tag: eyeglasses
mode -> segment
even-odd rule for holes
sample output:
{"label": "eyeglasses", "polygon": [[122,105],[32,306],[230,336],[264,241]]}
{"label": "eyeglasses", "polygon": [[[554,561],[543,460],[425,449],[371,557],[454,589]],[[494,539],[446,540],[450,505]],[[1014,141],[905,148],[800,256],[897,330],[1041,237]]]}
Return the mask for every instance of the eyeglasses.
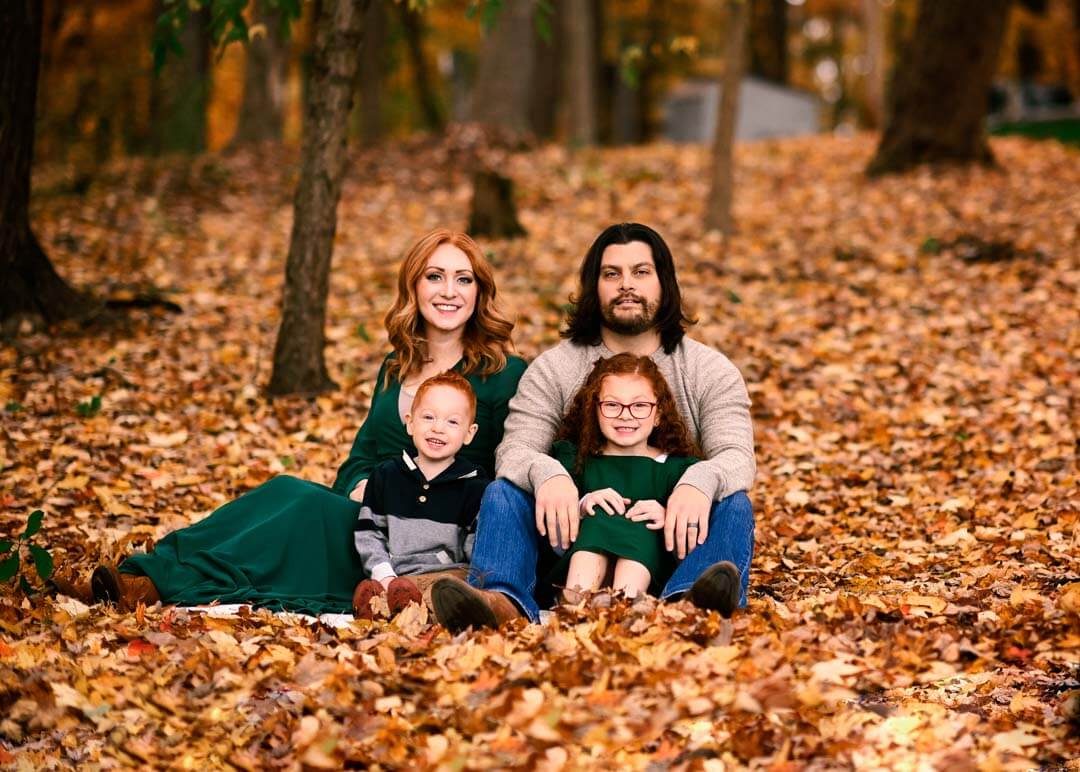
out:
{"label": "eyeglasses", "polygon": [[644,419],[649,417],[653,412],[657,404],[656,402],[647,402],[643,401],[626,404],[612,400],[599,401],[599,408],[602,415],[607,418],[614,419],[619,418],[623,415],[624,411],[628,410],[631,416],[636,419]]}

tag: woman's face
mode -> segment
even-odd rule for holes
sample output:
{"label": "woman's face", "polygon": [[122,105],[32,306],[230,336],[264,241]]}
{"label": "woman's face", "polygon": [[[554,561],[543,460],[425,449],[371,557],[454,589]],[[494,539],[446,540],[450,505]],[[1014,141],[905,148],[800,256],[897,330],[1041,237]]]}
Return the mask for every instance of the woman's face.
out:
{"label": "woman's face", "polygon": [[475,311],[478,291],[477,280],[468,257],[462,250],[445,242],[432,253],[415,287],[419,312],[428,330],[438,330],[442,332],[460,335]]}

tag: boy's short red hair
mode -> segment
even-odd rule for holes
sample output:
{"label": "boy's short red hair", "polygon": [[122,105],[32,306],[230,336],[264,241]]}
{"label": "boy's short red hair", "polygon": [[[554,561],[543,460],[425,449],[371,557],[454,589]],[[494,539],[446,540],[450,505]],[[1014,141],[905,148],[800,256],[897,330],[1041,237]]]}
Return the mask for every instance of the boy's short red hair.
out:
{"label": "boy's short red hair", "polygon": [[417,389],[413,401],[413,405],[418,405],[427,391],[436,386],[445,386],[456,389],[466,397],[469,406],[470,422],[475,421],[477,400],[475,393],[469,381],[459,373],[454,371],[446,371],[424,380]]}

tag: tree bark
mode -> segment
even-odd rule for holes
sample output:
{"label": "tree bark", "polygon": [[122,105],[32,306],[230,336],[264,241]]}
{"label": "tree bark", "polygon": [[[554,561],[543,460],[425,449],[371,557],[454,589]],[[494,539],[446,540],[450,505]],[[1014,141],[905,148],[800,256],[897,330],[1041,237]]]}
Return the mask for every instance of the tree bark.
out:
{"label": "tree bark", "polygon": [[740,85],[745,68],[745,53],[748,22],[748,0],[727,0],[728,12],[725,39],[725,61],[712,154],[712,168],[711,187],[706,209],[705,226],[707,230],[718,229],[727,235],[733,231],[732,205],[734,177],[734,143]]}
{"label": "tree bark", "polygon": [[864,31],[866,43],[865,108],[866,121],[870,128],[881,128],[885,122],[885,78],[886,56],[885,12],[881,0],[863,0],[863,9]]}
{"label": "tree bark", "polygon": [[[169,57],[158,74],[153,78],[151,92],[151,144],[153,153],[200,153],[206,148],[206,114],[209,90],[210,64],[211,53],[208,10],[191,11],[186,26],[180,34],[180,42],[184,50],[182,55]],[[155,18],[164,8],[161,0],[157,0]]]}
{"label": "tree bark", "polygon": [[0,4],[0,169],[4,170],[0,178],[0,333],[6,335],[17,332],[21,319],[40,316],[49,322],[70,318],[86,318],[100,307],[92,298],[73,289],[57,273],[32,232],[29,217],[29,205],[37,90],[42,38],[42,0],[15,0]]}
{"label": "tree bark", "polygon": [[407,49],[411,61],[417,98],[427,127],[434,132],[441,132],[445,129],[446,121],[433,85],[434,81],[423,48],[423,21],[420,11],[410,8],[407,2],[394,3],[398,7]]}
{"label": "tree bark", "polygon": [[230,145],[236,146],[266,141],[280,141],[283,129],[283,102],[287,60],[285,50],[279,35],[280,14],[273,11],[259,9],[263,7],[256,4],[254,22],[265,27],[265,32],[250,40],[247,44],[244,80],[244,89],[237,127]]}
{"label": "tree bark", "polygon": [[920,3],[914,34],[904,49],[892,83],[886,129],[867,172],[872,175],[900,172],[923,163],[993,163],[984,126],[988,92],[1003,40],[1011,0],[985,0],[975,11],[966,0],[924,0]]}
{"label": "tree bark", "polygon": [[364,43],[361,53],[359,67],[360,115],[360,127],[361,143],[366,146],[376,145],[382,137],[382,94],[384,43],[386,35],[387,21],[387,13],[383,0],[373,0],[369,5],[364,22]]}
{"label": "tree bark", "polygon": [[517,217],[516,207],[513,197],[513,181],[491,170],[480,170],[473,175],[473,197],[468,232],[473,235],[479,235],[495,238],[515,238],[526,234]]}
{"label": "tree bark", "polygon": [[550,40],[544,40],[537,34],[533,72],[533,86],[530,91],[529,124],[537,137],[543,139],[552,139],[557,134],[559,117],[560,97],[563,90],[562,80],[563,76],[562,56],[565,52],[565,43],[563,39],[563,18],[568,12],[570,0],[556,0],[552,3],[553,13]]}
{"label": "tree bark", "polygon": [[361,47],[363,20],[370,0],[323,0],[316,23],[316,37],[305,113],[300,178],[294,204],[294,214],[282,301],[282,320],[275,347],[272,373],[268,389],[271,395],[292,393],[313,394],[335,388],[324,363],[326,309],[333,244],[336,231],[336,213],[347,156],[346,137]]}
{"label": "tree bark", "polygon": [[787,7],[787,0],[751,0],[749,41],[750,45],[750,71],[754,74],[777,83],[786,84],[788,80]]}
{"label": "tree bark", "polygon": [[571,146],[590,146],[596,144],[597,132],[597,122],[596,85],[597,77],[593,2],[586,0],[577,0],[567,4],[561,17],[563,38],[566,42],[567,65],[564,71],[564,91],[568,114],[568,127],[567,138]]}
{"label": "tree bark", "polygon": [[512,133],[523,134],[532,130],[529,121],[530,94],[532,86],[535,51],[535,34],[533,24],[534,0],[506,0],[494,26],[486,35],[481,47],[478,72],[473,94],[472,119],[487,126],[499,128]]}

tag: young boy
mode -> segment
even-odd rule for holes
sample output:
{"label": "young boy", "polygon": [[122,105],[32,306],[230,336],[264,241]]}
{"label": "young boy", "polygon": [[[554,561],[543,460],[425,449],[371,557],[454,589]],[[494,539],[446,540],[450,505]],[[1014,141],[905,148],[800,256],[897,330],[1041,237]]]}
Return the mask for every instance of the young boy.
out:
{"label": "young boy", "polygon": [[405,426],[418,452],[414,459],[403,451],[402,457],[379,464],[368,480],[355,532],[355,545],[369,578],[359,583],[354,593],[353,606],[356,617],[371,619],[373,615],[370,602],[375,595],[386,593],[390,611],[394,615],[411,602],[422,602],[422,590],[451,569],[463,578],[471,557],[477,515],[483,491],[489,481],[484,471],[470,462],[455,458],[461,447],[471,441],[478,428],[475,422],[476,397],[468,381],[457,372],[449,371],[425,380],[417,389],[410,411],[405,417]]}

